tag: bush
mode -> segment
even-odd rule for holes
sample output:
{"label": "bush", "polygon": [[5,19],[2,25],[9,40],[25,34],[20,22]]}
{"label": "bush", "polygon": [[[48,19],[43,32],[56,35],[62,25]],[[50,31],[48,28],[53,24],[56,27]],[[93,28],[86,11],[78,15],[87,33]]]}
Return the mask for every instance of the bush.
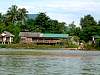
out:
{"label": "bush", "polygon": [[46,48],[62,48],[62,46],[58,45],[43,45],[31,44],[10,44],[5,46],[7,47],[5,48],[28,48],[32,49],[39,48],[37,49]]}
{"label": "bush", "polygon": [[6,48],[6,45],[2,44],[0,44],[0,48]]}
{"label": "bush", "polygon": [[96,48],[91,44],[87,44],[89,43],[85,44],[85,49],[88,50],[94,50]]}
{"label": "bush", "polygon": [[67,41],[64,41],[64,47],[67,48],[78,48],[78,45],[71,43],[73,42],[69,40],[65,40]]}
{"label": "bush", "polygon": [[96,39],[96,47],[100,47],[100,39]]}

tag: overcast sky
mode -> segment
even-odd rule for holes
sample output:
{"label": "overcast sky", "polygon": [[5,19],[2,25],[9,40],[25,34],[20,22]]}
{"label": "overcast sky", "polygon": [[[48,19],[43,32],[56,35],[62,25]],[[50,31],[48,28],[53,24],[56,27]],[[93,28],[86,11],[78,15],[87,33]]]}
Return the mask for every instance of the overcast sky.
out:
{"label": "overcast sky", "polygon": [[100,20],[100,0],[0,0],[0,12],[5,13],[7,11],[8,7],[10,7],[12,5],[18,5],[16,6],[23,8],[21,7],[25,7],[29,12],[30,13],[37,14],[39,12],[46,12],[46,13],[50,18],[59,20],[61,23],[62,21],[67,23],[68,24],[72,22],[73,21],[75,21],[75,25],[76,23],[78,26],[81,17],[85,16],[83,15],[91,14],[96,20]]}

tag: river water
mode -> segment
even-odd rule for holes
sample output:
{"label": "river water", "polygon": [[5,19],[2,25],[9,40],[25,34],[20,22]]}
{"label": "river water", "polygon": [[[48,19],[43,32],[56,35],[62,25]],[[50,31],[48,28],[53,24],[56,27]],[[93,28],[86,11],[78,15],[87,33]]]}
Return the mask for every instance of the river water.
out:
{"label": "river water", "polygon": [[[3,55],[0,56],[0,75],[100,75],[100,52],[98,51],[73,51],[63,50],[64,55],[52,56],[49,55],[35,56],[30,55],[20,56]],[[60,50],[59,51],[60,53]]]}

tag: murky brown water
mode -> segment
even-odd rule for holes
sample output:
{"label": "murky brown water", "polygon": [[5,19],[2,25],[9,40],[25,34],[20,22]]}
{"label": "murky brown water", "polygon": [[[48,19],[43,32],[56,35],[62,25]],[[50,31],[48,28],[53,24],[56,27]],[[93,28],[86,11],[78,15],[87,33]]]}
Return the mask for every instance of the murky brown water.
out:
{"label": "murky brown water", "polygon": [[[63,51],[64,53],[63,57],[62,55],[58,56],[49,56],[51,55],[43,56],[30,56],[32,55],[28,56],[0,56],[0,75],[100,75],[100,52],[96,51],[92,52],[91,50],[91,52],[75,51]],[[68,55],[69,54],[71,55]]]}

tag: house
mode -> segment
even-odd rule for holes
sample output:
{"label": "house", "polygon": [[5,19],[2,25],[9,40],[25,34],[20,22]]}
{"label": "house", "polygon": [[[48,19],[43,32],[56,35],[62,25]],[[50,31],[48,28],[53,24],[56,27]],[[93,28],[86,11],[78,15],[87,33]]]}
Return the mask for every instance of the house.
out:
{"label": "house", "polygon": [[40,33],[36,32],[38,33],[34,32],[35,33],[31,32],[21,32],[19,33],[20,39],[20,43],[33,43],[35,41],[32,41],[36,38],[39,38],[40,37]]}
{"label": "house", "polygon": [[44,35],[44,33],[34,32],[20,32],[19,37],[20,35],[20,43],[30,43],[43,44],[55,44],[62,43],[62,40],[60,39],[67,39],[68,38],[68,34],[49,34],[45,33]]}
{"label": "house", "polygon": [[9,32],[5,31],[1,33],[0,36],[0,42],[3,44],[8,43],[9,44],[13,42],[13,39],[14,35]]}

